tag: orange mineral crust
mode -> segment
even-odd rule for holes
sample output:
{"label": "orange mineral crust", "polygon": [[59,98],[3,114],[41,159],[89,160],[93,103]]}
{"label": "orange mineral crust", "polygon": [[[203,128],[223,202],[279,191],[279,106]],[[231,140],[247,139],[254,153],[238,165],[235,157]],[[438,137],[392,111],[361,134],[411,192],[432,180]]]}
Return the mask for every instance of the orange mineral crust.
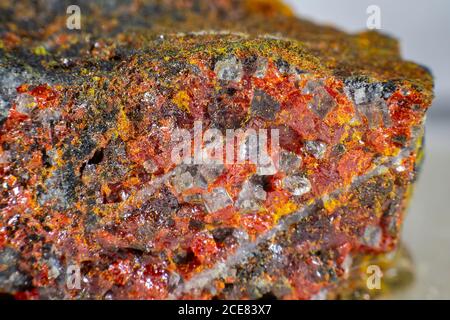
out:
{"label": "orange mineral crust", "polygon": [[[289,8],[277,1],[249,0],[186,1],[178,0],[76,1],[1,1],[0,17],[0,292],[22,299],[257,299],[265,296],[281,299],[340,298],[340,287],[357,267],[354,262],[363,256],[382,256],[396,251],[407,202],[421,164],[425,114],[432,101],[433,78],[425,67],[401,60],[396,40],[373,32],[351,35],[294,17]],[[278,130],[280,147],[271,155],[279,161],[273,172],[257,163],[178,164],[173,162],[174,134],[179,128],[193,134],[200,122],[200,133],[214,128],[225,136],[228,129]],[[81,30],[66,28],[66,8],[77,3],[82,13]],[[201,151],[211,142],[201,138]]]}

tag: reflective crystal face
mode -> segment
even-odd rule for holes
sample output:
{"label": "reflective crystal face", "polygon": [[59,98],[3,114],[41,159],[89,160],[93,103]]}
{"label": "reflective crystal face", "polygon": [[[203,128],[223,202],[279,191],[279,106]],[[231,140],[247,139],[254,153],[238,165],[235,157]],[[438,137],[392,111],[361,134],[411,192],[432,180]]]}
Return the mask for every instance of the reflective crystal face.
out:
{"label": "reflective crystal face", "polygon": [[349,99],[354,102],[358,113],[357,116],[358,120],[367,119],[368,124],[372,128],[383,125],[388,127],[392,125],[390,117],[389,109],[386,101],[392,96],[396,89],[395,84],[389,81],[384,83],[376,82],[371,83],[366,78],[350,78],[345,81],[344,92]]}
{"label": "reflective crystal face", "polygon": [[282,151],[280,157],[280,161],[279,166],[281,171],[287,174],[291,174],[299,170],[300,165],[301,166],[302,162],[302,158],[296,154],[292,152],[284,151]]}
{"label": "reflective crystal face", "polygon": [[369,247],[374,248],[378,247],[380,245],[382,238],[382,231],[380,227],[376,226],[367,226],[365,229],[361,240],[363,244]]}
{"label": "reflective crystal face", "polygon": [[263,186],[255,183],[249,180],[244,183],[244,184],[240,193],[239,192],[238,200],[236,204],[238,208],[239,208],[244,212],[251,212],[258,211],[261,207],[262,202],[266,200],[267,195],[263,188]]}
{"label": "reflective crystal face", "polygon": [[334,99],[328,92],[325,88],[323,81],[317,80],[319,81],[308,81],[308,82],[303,90],[303,94],[312,95],[312,99],[308,102],[308,107],[312,110],[319,116],[324,119],[330,111],[337,105]]}
{"label": "reflective crystal face", "polygon": [[215,66],[214,70],[220,80],[231,81],[239,82],[243,75],[243,67],[241,61],[237,57],[233,55],[225,59],[218,61]]}
{"label": "reflective crystal face", "polygon": [[224,169],[224,165],[220,164],[206,164],[204,165],[200,165],[198,169],[198,173],[205,179],[208,184],[213,183],[222,173]]}
{"label": "reflective crystal face", "polygon": [[191,188],[194,186],[194,178],[191,174],[190,172],[186,171],[186,172],[179,173],[181,174],[175,176],[172,181],[177,192],[182,193],[182,192]]}
{"label": "reflective crystal face", "polygon": [[277,112],[280,110],[280,104],[272,97],[262,90],[255,90],[253,98],[251,105],[251,109],[252,115],[265,119],[270,120],[274,120]]}
{"label": "reflective crystal face", "polygon": [[[224,166],[220,164],[204,164],[200,165],[181,165],[174,169],[171,180],[173,186],[177,192],[181,194],[190,189],[195,188],[204,190],[220,176],[224,170]],[[151,166],[147,163],[144,163],[144,165]]]}
{"label": "reflective crystal face", "polygon": [[216,212],[229,206],[233,204],[233,202],[231,198],[227,192],[224,188],[215,188],[211,193],[205,194],[203,196],[207,210],[211,213]]}
{"label": "reflective crystal face", "polygon": [[283,186],[288,190],[295,196],[301,196],[311,191],[311,184],[308,179],[305,178],[299,175],[295,175],[291,176],[288,176],[283,179]]}
{"label": "reflective crystal face", "polygon": [[324,157],[327,147],[327,146],[324,142],[318,141],[306,141],[305,144],[305,151],[309,154],[313,156],[318,159],[322,159]]}
{"label": "reflective crystal face", "polygon": [[256,61],[256,69],[254,73],[254,76],[257,78],[264,78],[266,75],[267,70],[268,66],[268,62],[266,58],[264,57],[258,57]]}

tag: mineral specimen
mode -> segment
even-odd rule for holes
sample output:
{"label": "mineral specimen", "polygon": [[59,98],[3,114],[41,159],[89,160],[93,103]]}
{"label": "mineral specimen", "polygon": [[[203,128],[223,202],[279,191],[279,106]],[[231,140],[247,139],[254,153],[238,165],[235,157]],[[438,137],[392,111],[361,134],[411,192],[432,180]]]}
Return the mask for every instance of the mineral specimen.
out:
{"label": "mineral specimen", "polygon": [[[339,298],[349,280],[366,273],[358,263],[368,256],[379,258],[396,250],[407,201],[421,164],[424,118],[432,99],[433,78],[423,67],[401,60],[396,40],[371,31],[350,35],[294,17],[287,7],[273,0],[167,0],[85,1],[9,0],[0,3],[0,292],[22,299],[242,299],[268,297],[283,299]],[[252,162],[215,164],[194,163],[175,164],[171,159],[174,132],[181,129],[190,137],[196,121],[202,122],[203,132],[214,127],[225,135],[230,129],[279,130],[279,152],[271,152],[270,169]],[[81,30],[66,28],[66,8],[75,3],[81,8]]]}

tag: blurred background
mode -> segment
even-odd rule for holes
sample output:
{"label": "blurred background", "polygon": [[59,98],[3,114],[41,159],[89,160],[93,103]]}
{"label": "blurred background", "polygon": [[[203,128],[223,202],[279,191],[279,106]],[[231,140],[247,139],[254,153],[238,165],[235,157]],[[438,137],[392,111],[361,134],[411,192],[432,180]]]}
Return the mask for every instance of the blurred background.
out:
{"label": "blurred background", "polygon": [[366,30],[366,23],[369,16],[366,11],[370,5],[378,5],[381,11],[381,32],[388,34],[400,40],[403,57],[429,67],[435,76],[436,98],[427,118],[426,158],[405,223],[403,237],[405,246],[411,253],[415,266],[415,280],[409,287],[386,298],[405,299],[450,299],[450,92],[450,0],[341,0],[337,1],[327,0],[284,0],[294,8],[299,15],[324,24],[331,24],[352,33]]}

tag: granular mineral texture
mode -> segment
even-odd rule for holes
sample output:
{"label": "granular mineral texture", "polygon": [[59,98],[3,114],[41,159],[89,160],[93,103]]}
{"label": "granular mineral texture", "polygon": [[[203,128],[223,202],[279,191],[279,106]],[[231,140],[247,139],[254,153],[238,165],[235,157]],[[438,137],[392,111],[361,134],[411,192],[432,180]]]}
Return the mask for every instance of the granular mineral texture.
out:
{"label": "granular mineral texture", "polygon": [[[395,254],[407,203],[421,163],[425,114],[432,101],[433,80],[426,68],[401,59],[397,41],[373,31],[350,35],[333,28],[321,26],[295,17],[287,6],[271,0],[166,0],[84,1],[13,0],[0,2],[0,292],[22,299],[253,299],[318,299],[343,297],[342,288],[353,288],[349,281],[367,274],[361,263],[365,258],[383,259]],[[229,151],[224,141],[230,131],[244,140],[244,147],[234,146],[230,161],[204,161],[208,150]],[[194,155],[179,162],[173,160],[181,131],[189,140],[188,149]],[[262,155],[262,146],[252,144],[251,131],[267,140],[266,161],[251,161],[252,154]],[[76,23],[77,11],[70,5],[78,5],[80,16],[79,30]],[[246,161],[232,161],[242,156]]]}

